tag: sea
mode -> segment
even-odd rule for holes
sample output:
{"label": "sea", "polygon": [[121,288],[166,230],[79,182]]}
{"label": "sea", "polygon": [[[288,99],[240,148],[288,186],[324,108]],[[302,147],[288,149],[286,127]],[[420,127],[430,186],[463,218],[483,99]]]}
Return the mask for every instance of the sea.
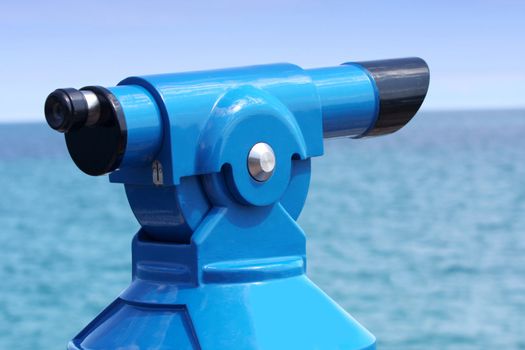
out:
{"label": "sea", "polygon": [[[308,276],[377,337],[378,350],[434,350],[525,349],[525,110],[467,111],[421,112],[409,125],[397,133],[377,138],[329,140],[325,142],[325,155],[313,160],[313,172],[309,197],[299,220],[308,238]],[[80,172],[69,158],[62,136],[38,124],[0,124],[0,350],[65,349],[67,342],[121,292],[130,282],[130,243],[138,225],[128,205],[122,185],[109,183],[107,177],[90,177]]]}

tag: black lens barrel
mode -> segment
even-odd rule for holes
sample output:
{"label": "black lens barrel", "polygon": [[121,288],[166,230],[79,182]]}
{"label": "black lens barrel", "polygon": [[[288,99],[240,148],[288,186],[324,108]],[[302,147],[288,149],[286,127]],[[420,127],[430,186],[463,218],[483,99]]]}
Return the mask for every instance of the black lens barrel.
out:
{"label": "black lens barrel", "polygon": [[373,128],[368,131],[365,136],[377,136],[392,133],[398,130],[408,123],[418,110],[423,102],[428,90],[430,75],[428,66],[424,60],[416,57],[406,58],[361,62],[357,63],[366,69],[374,80],[380,97],[379,114],[376,122]]}

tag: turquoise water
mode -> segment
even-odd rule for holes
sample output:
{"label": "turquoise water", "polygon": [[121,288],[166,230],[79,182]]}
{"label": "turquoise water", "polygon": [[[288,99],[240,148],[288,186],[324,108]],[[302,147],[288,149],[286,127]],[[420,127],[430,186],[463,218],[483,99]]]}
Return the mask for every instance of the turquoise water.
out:
{"label": "turquoise water", "polygon": [[[423,113],[400,133],[387,137],[364,140],[337,140],[326,143],[326,157],[314,160],[312,188],[300,221],[309,238],[309,276],[378,337],[380,349],[456,349],[525,349],[525,111],[493,111],[489,112]],[[92,178],[79,172],[68,158],[62,138],[42,125],[0,125],[0,349],[64,349],[66,343],[129,283],[130,241],[138,227],[128,206],[122,186],[108,183],[106,177]]]}

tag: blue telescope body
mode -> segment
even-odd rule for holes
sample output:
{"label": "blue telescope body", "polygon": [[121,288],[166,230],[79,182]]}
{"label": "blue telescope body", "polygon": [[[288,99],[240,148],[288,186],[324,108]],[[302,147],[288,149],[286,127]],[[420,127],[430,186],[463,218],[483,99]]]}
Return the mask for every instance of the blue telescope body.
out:
{"label": "blue telescope body", "polygon": [[343,349],[354,350],[375,349],[375,338],[309,280],[306,274],[306,238],[296,221],[306,200],[310,177],[310,158],[323,155],[323,138],[376,136],[396,132],[413,117],[424,100],[429,85],[429,70],[419,57],[345,64],[329,68],[306,69],[290,64],[277,64],[218,70],[127,78],[114,87],[89,86],[78,90],[70,88],[56,90],[48,96],[45,106],[46,121],[54,129],[64,133],[70,155],[80,169],[90,175],[109,174],[110,182],[123,183],[132,209],[141,226],[132,243],[132,282],[124,292],[69,343],[68,349]]}

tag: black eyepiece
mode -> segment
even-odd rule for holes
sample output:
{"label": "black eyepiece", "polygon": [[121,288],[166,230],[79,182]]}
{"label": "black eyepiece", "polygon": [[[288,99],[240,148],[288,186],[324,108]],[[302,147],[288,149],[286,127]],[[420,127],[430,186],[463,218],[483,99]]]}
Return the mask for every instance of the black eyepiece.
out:
{"label": "black eyepiece", "polygon": [[98,86],[88,86],[79,90],[72,88],[57,89],[48,96],[45,103],[45,114],[46,120],[50,127],[64,134],[69,153],[77,166],[88,175],[102,175],[117,169],[123,157],[127,143],[127,128],[123,110],[117,98],[108,89]]}
{"label": "black eyepiece", "polygon": [[46,120],[50,127],[60,132],[67,132],[74,129],[82,127],[85,123],[88,117],[88,105],[85,96],[78,90],[71,88],[65,88],[63,89],[57,89],[48,96],[45,103],[45,114]]}

